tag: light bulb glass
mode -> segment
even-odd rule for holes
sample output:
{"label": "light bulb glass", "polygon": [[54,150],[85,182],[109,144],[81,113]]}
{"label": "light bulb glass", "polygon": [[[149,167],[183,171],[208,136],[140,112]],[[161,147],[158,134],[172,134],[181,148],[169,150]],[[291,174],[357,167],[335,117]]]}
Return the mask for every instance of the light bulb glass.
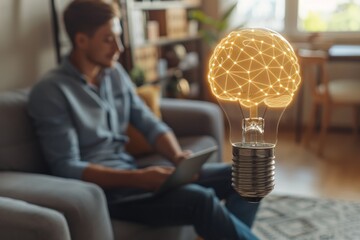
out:
{"label": "light bulb glass", "polygon": [[[266,175],[272,167],[268,168],[260,174],[253,169],[245,172],[240,168],[254,167],[256,163],[260,167],[264,167],[265,161],[269,161],[275,157],[271,155],[277,142],[277,134],[279,121],[286,107],[290,104],[301,81],[299,70],[299,66],[296,55],[288,41],[279,34],[269,29],[255,28],[251,29],[243,29],[232,32],[218,43],[209,61],[209,68],[208,81],[211,90],[226,114],[230,127],[230,138],[233,148],[233,156],[236,161],[233,166],[240,175],[242,181],[248,180],[242,176],[258,174],[254,176],[248,176],[254,178],[246,185],[247,190],[240,192],[250,198],[264,195],[265,190],[258,194],[259,190],[267,187],[263,184],[257,187],[261,175]],[[237,164],[242,158],[241,165]],[[270,158],[264,161],[263,157]]]}

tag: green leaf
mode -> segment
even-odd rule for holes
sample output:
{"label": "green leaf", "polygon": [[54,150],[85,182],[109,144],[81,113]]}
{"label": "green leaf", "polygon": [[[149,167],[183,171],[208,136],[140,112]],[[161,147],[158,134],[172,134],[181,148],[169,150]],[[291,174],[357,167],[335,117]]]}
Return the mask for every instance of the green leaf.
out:
{"label": "green leaf", "polygon": [[199,32],[205,42],[210,46],[212,46],[217,43],[218,39],[219,39],[219,35],[218,33],[213,31],[214,30],[200,30],[200,32]]}
{"label": "green leaf", "polygon": [[224,14],[221,18],[220,21],[227,21],[236,7],[237,6],[237,2],[235,3],[231,6],[229,8]]}
{"label": "green leaf", "polygon": [[228,21],[222,21],[218,23],[217,25],[217,29],[220,33],[221,32],[227,29],[228,27]]}
{"label": "green leaf", "polygon": [[213,27],[215,27],[216,23],[216,20],[206,15],[203,11],[199,10],[194,10],[190,12],[189,15],[190,18],[199,21],[201,23],[209,25]]}
{"label": "green leaf", "polygon": [[[235,9],[238,3],[234,3],[229,7],[221,17],[220,19],[215,19],[207,15],[201,10],[193,10],[189,12],[189,18],[195,20],[196,20],[200,23],[206,25],[210,27],[210,29],[206,29],[206,28],[199,31],[199,33],[202,37],[202,38],[210,47],[214,47],[215,43],[216,45],[218,41],[221,37],[223,37],[225,31],[228,31],[229,25],[229,19],[231,15]],[[238,26],[243,28],[244,24],[244,23],[240,25]]]}

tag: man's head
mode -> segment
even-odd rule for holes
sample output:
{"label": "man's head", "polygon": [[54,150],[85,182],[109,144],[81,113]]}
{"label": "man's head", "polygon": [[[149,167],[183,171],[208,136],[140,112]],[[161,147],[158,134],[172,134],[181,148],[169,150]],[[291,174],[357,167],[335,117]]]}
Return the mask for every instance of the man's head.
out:
{"label": "man's head", "polygon": [[119,20],[119,11],[115,6],[100,0],[75,0],[69,4],[64,13],[64,22],[66,30],[73,46],[73,49],[82,53],[87,59],[95,64],[100,65],[104,67],[108,67],[112,65],[114,61],[118,58],[119,54],[123,47],[120,40],[121,28]]}

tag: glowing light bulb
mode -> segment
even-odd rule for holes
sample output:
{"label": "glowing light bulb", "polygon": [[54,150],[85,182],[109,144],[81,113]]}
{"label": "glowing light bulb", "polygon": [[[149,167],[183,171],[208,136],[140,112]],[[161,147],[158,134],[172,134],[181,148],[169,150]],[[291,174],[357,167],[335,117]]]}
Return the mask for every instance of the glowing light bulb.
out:
{"label": "glowing light bulb", "polygon": [[[230,138],[233,153],[232,178],[232,185],[239,194],[250,201],[259,201],[274,189],[275,170],[274,149],[277,142],[277,134],[279,121],[286,107],[290,104],[301,81],[299,73],[299,65],[295,54],[290,44],[279,34],[269,29],[254,28],[256,29],[243,29],[232,32],[225,38],[219,42],[209,61],[209,73],[208,82],[212,91],[226,115],[230,125]],[[235,42],[234,44],[224,47],[225,41]],[[236,66],[232,63],[236,61]]]}

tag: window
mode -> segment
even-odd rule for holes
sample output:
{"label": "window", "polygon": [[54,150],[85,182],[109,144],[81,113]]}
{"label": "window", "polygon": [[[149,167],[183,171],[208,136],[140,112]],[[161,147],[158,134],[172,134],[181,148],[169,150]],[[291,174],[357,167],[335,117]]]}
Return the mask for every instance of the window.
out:
{"label": "window", "polygon": [[360,0],[271,0],[238,0],[237,8],[232,21],[232,27],[236,27],[240,24],[243,24],[247,27],[266,27],[282,33],[296,39],[301,39],[317,32],[321,33],[324,39],[339,39],[360,37]]}
{"label": "window", "polygon": [[299,31],[312,32],[349,32],[360,31],[360,0],[327,0],[326,3],[322,0],[299,0],[298,17],[297,26]]}
{"label": "window", "polygon": [[247,27],[266,27],[280,32],[284,30],[285,0],[266,0],[268,1],[260,0],[239,0],[237,5],[235,17],[236,15],[236,18],[234,22],[243,24]]}

